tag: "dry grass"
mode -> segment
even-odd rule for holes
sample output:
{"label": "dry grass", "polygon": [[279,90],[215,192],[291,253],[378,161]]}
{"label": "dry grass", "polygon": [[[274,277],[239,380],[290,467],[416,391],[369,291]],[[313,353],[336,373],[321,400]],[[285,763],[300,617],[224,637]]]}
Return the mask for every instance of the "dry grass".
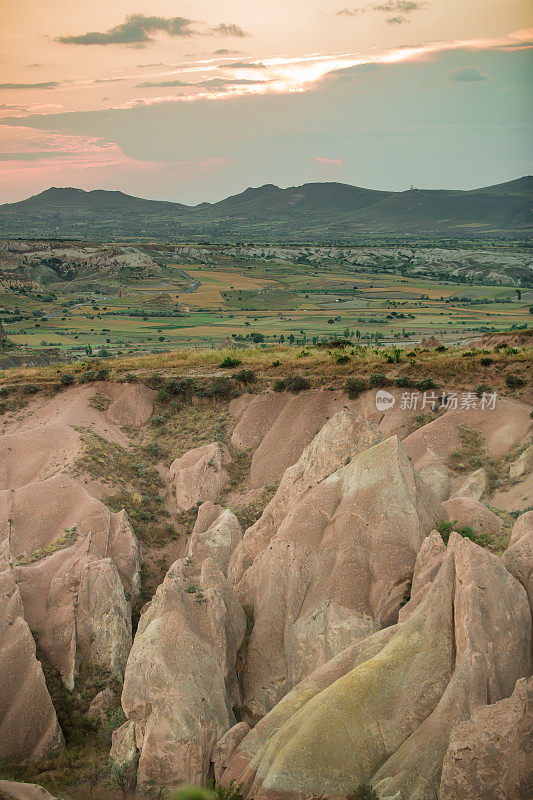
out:
{"label": "dry grass", "polygon": [[102,412],[105,412],[108,408],[111,402],[111,398],[103,392],[96,392],[94,396],[89,399],[89,405],[93,408]]}
{"label": "dry grass", "polygon": [[468,474],[483,467],[487,480],[486,496],[490,497],[496,489],[502,489],[514,483],[509,477],[509,466],[526,448],[530,443],[528,439],[525,443],[518,444],[502,457],[498,458],[491,457],[488,451],[485,437],[481,431],[462,425],[459,429],[460,445],[459,449],[449,454],[448,465],[455,473]]}
{"label": "dry grass", "polygon": [[153,429],[153,438],[159,449],[160,456],[168,467],[175,459],[192,449],[216,441],[223,442],[227,434],[227,426],[229,414],[226,403],[217,401],[199,399],[194,402],[172,405],[158,409],[163,424]]}
{"label": "dry grass", "polygon": [[230,484],[232,489],[238,491],[243,489],[245,485],[250,471],[253,455],[253,451],[242,451],[233,449],[231,453],[231,462],[228,466],[228,472],[230,476]]}
{"label": "dry grass", "polygon": [[[348,377],[368,377],[373,373],[386,372],[393,377],[433,378],[448,388],[470,387],[478,383],[486,383],[519,397],[525,396],[526,388],[512,393],[505,389],[505,377],[509,374],[528,375],[533,358],[533,347],[494,349],[449,348],[443,352],[414,348],[401,348],[398,363],[390,363],[389,358],[396,358],[396,348],[375,348],[355,346],[346,350],[351,359],[345,365],[337,362],[338,351],[308,346],[304,349],[296,347],[269,346],[248,348],[178,349],[162,354],[100,360],[97,367],[108,369],[112,380],[123,380],[127,374],[134,374],[139,381],[148,380],[155,370],[164,377],[197,377],[225,374],[218,366],[226,358],[239,358],[243,368],[254,369],[260,390],[275,380],[297,371],[312,381],[313,386],[341,387]],[[29,368],[14,368],[0,373],[0,385],[5,384],[15,387],[29,381],[41,388],[57,386],[61,372],[81,373],[84,368],[79,361],[76,366],[58,365]],[[479,361],[488,354],[492,360],[491,366],[483,366]],[[464,352],[473,354],[463,358]]]}
{"label": "dry grass", "polygon": [[156,546],[161,546],[179,537],[180,533],[170,521],[165,499],[165,484],[158,470],[149,461],[138,448],[127,448],[111,442],[88,430],[78,429],[84,445],[84,451],[77,460],[73,469],[74,474],[86,473],[108,485],[112,491],[102,500],[114,512],[126,510],[138,539]]}
{"label": "dry grass", "polygon": [[26,565],[34,563],[41,560],[46,557],[59,550],[67,548],[76,542],[78,536],[77,527],[65,529],[65,533],[43,548],[39,548],[27,556],[23,557],[18,561],[18,565]]}

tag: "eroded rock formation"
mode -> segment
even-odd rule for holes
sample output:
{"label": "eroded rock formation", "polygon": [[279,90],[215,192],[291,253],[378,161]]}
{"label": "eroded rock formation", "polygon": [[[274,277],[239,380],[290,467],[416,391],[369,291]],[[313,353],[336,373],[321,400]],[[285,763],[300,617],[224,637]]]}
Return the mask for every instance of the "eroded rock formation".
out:
{"label": "eroded rock formation", "polygon": [[[445,517],[487,535],[500,547],[507,534],[500,517],[486,507],[525,509],[531,474],[527,449],[494,495],[483,469],[461,479],[449,457],[464,444],[463,425],[482,431],[490,455],[497,458],[525,439],[530,420],[527,405],[500,399],[493,412],[449,411],[410,434],[417,411],[401,408],[401,390],[394,387],[395,409],[378,413],[372,391],[350,402],[341,391],[248,394],[230,403],[237,422],[229,445],[214,443],[190,450],[170,466],[165,513],[177,514],[185,532],[158,550],[146,544],[147,597],[132,647],[131,605],[140,590],[140,550],[126,513],[112,513],[98,498],[104,493],[94,475],[66,475],[84,446],[84,429],[127,447],[129,427],[143,427],[152,415],[154,392],[139,384],[99,383],[68,388],[57,396],[35,399],[29,417],[7,420],[0,441],[0,759],[38,759],[62,747],[62,736],[36,653],[58,670],[70,690],[84,664],[97,665],[115,681],[101,684],[83,710],[104,735],[116,704],[116,681],[123,681],[122,705],[128,721],[113,734],[112,759],[128,764],[131,780],[173,786],[180,782],[243,781],[246,800],[345,800],[363,783],[371,783],[380,800],[446,800],[463,796],[479,800],[516,800],[529,794],[531,726],[531,612],[533,608],[533,511],[519,515],[502,559],[453,532],[447,545],[434,528]],[[0,781],[0,795],[18,800],[48,796],[37,786]],[[249,452],[252,466],[245,480],[229,485],[234,450]],[[239,520],[252,513],[277,479],[279,487],[257,521],[243,533]],[[173,564],[162,581],[163,557]]]}
{"label": "eroded rock formation", "polygon": [[5,557],[14,564],[14,574],[21,594],[25,618],[35,635],[44,656],[60,673],[67,687],[72,688],[80,658],[87,658],[119,674],[123,669],[131,643],[131,609],[125,593],[133,600],[138,592],[140,560],[138,543],[125,512],[114,514],[70,477],[60,475],[47,480],[34,483],[12,492],[0,492],[0,545]]}
{"label": "eroded rock formation", "polygon": [[13,782],[15,781],[0,780],[0,800],[57,800],[51,794],[42,787],[35,784]]}
{"label": "eroded rock formation", "polygon": [[296,492],[295,503],[289,504],[274,536],[264,535],[259,522],[253,534],[257,539],[257,555],[236,586],[241,598],[253,607],[255,620],[242,677],[245,707],[252,716],[259,717],[265,714],[301,679],[352,643],[395,621],[415,564],[416,555],[424,538],[445,512],[426,485],[418,478],[401,444],[394,436],[356,455],[345,465],[305,492]]}
{"label": "eroded rock formation", "polygon": [[147,609],[142,614],[127,665],[121,704],[129,721],[115,733],[112,756],[119,761],[129,761],[139,751],[138,782],[142,784],[154,779],[163,784],[175,784],[181,781],[202,783],[208,778],[215,745],[236,722],[232,708],[240,700],[235,668],[236,655],[245,633],[245,616],[235,593],[211,559],[205,559],[197,577],[185,560],[179,560],[172,566]]}
{"label": "eroded rock formation", "polygon": [[533,679],[521,678],[517,683],[512,695],[493,704],[481,706],[475,709],[470,719],[455,726],[452,731],[450,743],[443,764],[439,800],[455,800],[462,797],[472,800],[519,800],[533,796]]}
{"label": "eroded rock formation", "polygon": [[187,511],[196,506],[207,501],[218,501],[223,489],[229,484],[229,476],[226,469],[229,459],[229,454],[227,448],[217,443],[212,443],[189,451],[173,462],[170,468],[170,477],[172,493],[178,511]]}
{"label": "eroded rock formation", "polygon": [[[211,503],[206,503],[199,510],[199,514],[193,530],[188,549],[188,556],[194,563],[201,564],[205,558],[212,558],[219,569],[226,575],[233,552],[242,539],[243,532],[240,524],[234,513],[229,509],[222,509]],[[213,512],[217,514],[213,519]]]}
{"label": "eroded rock formation", "polygon": [[516,521],[512,530],[508,548],[503,556],[503,562],[507,568],[523,586],[527,593],[532,614],[533,614],[533,510],[521,515]]}
{"label": "eroded rock formation", "polygon": [[6,561],[0,560],[0,759],[10,761],[26,759],[35,761],[60,750],[63,746],[63,739],[54,707],[47,689],[41,664],[36,657],[35,644],[29,626],[25,620],[22,602],[12,569]]}
{"label": "eroded rock formation", "polygon": [[524,588],[509,574],[497,558],[470,541],[452,533],[444,559],[429,591],[406,621],[377,632],[344,651],[301,682],[262,719],[238,747],[222,779],[225,785],[242,773],[245,797],[256,800],[346,796],[361,782],[371,782],[380,797],[422,800],[438,796],[443,762],[456,724],[470,719],[475,709],[511,696],[516,681],[528,674],[530,667],[531,620]]}

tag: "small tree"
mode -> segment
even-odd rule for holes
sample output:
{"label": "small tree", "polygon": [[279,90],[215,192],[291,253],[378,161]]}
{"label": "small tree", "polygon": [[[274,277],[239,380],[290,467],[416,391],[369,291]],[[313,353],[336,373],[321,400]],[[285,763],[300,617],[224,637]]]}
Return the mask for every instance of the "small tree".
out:
{"label": "small tree", "polygon": [[103,776],[103,769],[101,763],[99,763],[97,759],[91,757],[83,773],[83,779],[89,789],[89,800],[92,800],[95,788],[100,784]]}
{"label": "small tree", "polygon": [[105,781],[109,788],[121,793],[122,797],[126,800],[129,793],[134,790],[136,783],[136,768],[138,757],[131,761],[118,761],[110,759],[105,768]]}

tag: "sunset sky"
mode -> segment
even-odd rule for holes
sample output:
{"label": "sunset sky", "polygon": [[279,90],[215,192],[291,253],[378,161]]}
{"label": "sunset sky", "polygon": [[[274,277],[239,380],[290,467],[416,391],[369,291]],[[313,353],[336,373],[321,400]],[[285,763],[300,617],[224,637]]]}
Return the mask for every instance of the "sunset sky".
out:
{"label": "sunset sky", "polygon": [[288,187],[310,181],[340,181],[377,189],[436,188],[468,188],[500,182],[532,173],[531,67],[533,42],[532,4],[527,0],[359,0],[346,6],[346,0],[247,0],[93,0],[84,4],[65,0],[0,0],[0,203],[18,200],[52,186],[119,189],[134,195],[193,203],[220,198],[266,182]]}

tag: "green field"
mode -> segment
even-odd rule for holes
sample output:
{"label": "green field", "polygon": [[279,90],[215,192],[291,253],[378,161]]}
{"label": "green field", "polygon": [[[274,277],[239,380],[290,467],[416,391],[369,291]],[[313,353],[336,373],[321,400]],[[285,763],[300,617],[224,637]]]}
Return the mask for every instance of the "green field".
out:
{"label": "green field", "polygon": [[68,281],[58,281],[30,289],[0,288],[0,311],[9,339],[21,350],[56,350],[70,356],[105,353],[112,355],[167,351],[181,345],[244,344],[264,336],[266,343],[293,342],[303,344],[318,339],[349,336],[362,343],[405,344],[432,334],[445,344],[470,339],[485,331],[527,327],[532,319],[533,290],[462,281],[432,279],[335,264],[317,266],[308,264],[223,257],[218,258],[209,253],[211,264],[163,263],[160,275],[145,277],[123,271],[103,275],[85,274]]}

